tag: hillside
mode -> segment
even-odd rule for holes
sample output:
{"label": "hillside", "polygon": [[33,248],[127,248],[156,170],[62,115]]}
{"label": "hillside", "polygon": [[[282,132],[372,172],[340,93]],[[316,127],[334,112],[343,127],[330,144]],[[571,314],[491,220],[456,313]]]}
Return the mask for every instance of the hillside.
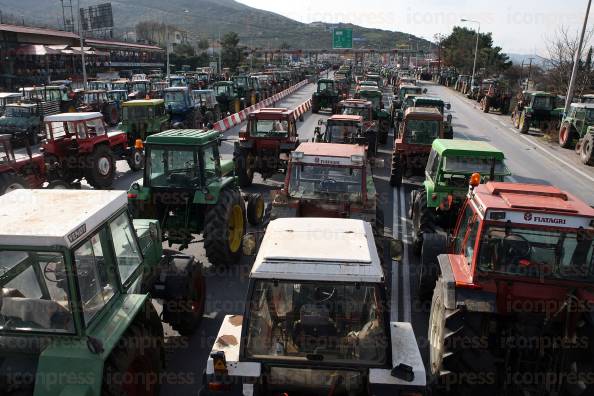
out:
{"label": "hillside", "polygon": [[[113,0],[112,3],[117,34],[133,30],[136,23],[145,20],[164,21],[190,31],[190,39],[217,37],[219,32],[236,31],[240,36],[241,44],[266,48],[278,48],[285,42],[292,48],[326,49],[331,47],[331,26],[321,23],[305,24],[274,13],[250,7],[232,0],[170,0],[166,2],[159,0]],[[0,8],[4,14],[13,15],[19,22],[23,15],[27,23],[55,27],[62,27],[62,10],[59,0],[0,0]],[[352,25],[343,25],[354,28],[355,48],[362,46],[370,48],[393,48],[400,44],[408,45],[410,35],[405,33],[365,28]],[[97,0],[92,1],[80,0],[81,7],[97,4]],[[425,40],[419,39],[421,46],[428,45]],[[74,6],[77,0],[72,0]]]}

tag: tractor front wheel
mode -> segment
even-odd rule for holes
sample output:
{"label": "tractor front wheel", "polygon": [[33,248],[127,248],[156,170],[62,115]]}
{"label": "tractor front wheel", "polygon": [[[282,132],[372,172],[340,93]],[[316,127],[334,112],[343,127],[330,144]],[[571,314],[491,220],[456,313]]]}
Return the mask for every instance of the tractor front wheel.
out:
{"label": "tractor front wheel", "polygon": [[265,208],[265,203],[262,195],[258,193],[253,194],[249,194],[247,201],[247,218],[249,223],[253,226],[257,226],[263,223]]}
{"label": "tractor front wheel", "polygon": [[580,157],[582,162],[587,165],[594,166],[594,134],[590,133],[587,133],[582,140],[581,144],[580,153]]}
{"label": "tractor front wheel", "polygon": [[[137,395],[159,395],[160,385],[158,379],[163,366],[164,354],[163,346],[164,342],[163,330],[157,313],[149,300],[146,301],[144,310],[141,310],[112,350],[104,364],[101,395],[106,396]],[[88,341],[90,349],[92,344]]]}
{"label": "tractor front wheel", "polygon": [[568,122],[564,122],[561,127],[559,131],[559,135],[558,139],[559,145],[563,148],[570,149],[572,148],[573,140],[575,136],[574,131],[572,127]]}
{"label": "tractor front wheel", "polygon": [[127,158],[127,162],[129,166],[132,171],[138,171],[142,169],[143,168],[144,160],[144,155],[142,150],[135,149]]}
{"label": "tractor front wheel", "polygon": [[245,207],[238,189],[224,189],[220,194],[218,202],[212,207],[208,209],[205,218],[204,245],[208,259],[214,265],[236,264],[240,259],[241,255],[242,240],[246,230],[246,218]]}
{"label": "tractor front wheel", "polygon": [[523,111],[521,115],[520,114],[519,127],[520,133],[525,134],[527,134],[529,130],[530,126],[530,121],[528,120],[526,120],[525,114]]}
{"label": "tractor front wheel", "polygon": [[240,148],[236,150],[234,157],[235,167],[239,181],[239,184],[242,188],[250,186],[252,184],[254,175],[253,164],[253,157],[249,151],[244,149]]}
{"label": "tractor front wheel", "polygon": [[17,189],[24,189],[29,188],[29,184],[25,178],[17,174],[12,173],[0,174],[0,195],[3,195]]}
{"label": "tractor front wheel", "polygon": [[112,184],[115,176],[115,161],[113,151],[107,146],[101,145],[97,147],[88,159],[89,165],[86,176],[88,183],[93,187],[97,189],[109,188]]}
{"label": "tractor front wheel", "polygon": [[439,270],[439,264],[437,260],[437,256],[447,252],[447,238],[444,234],[432,232],[428,232],[423,235],[423,239],[421,243],[421,263],[419,271],[418,284],[418,296],[423,301],[429,300],[434,289]]}

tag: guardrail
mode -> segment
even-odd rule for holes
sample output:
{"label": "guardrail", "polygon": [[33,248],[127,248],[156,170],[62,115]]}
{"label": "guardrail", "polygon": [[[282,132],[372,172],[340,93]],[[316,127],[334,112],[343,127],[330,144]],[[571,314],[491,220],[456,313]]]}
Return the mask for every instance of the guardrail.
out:
{"label": "guardrail", "polygon": [[[235,113],[217,122],[213,126],[214,129],[222,133],[235,126],[243,122],[247,119],[247,115],[259,109],[270,106],[271,104],[288,96],[309,83],[309,80],[304,80],[268,98],[237,113]],[[310,100],[301,105],[297,108],[300,108],[304,105],[309,102],[309,106],[311,107],[311,100]],[[299,114],[298,116],[303,114],[306,110]]]}

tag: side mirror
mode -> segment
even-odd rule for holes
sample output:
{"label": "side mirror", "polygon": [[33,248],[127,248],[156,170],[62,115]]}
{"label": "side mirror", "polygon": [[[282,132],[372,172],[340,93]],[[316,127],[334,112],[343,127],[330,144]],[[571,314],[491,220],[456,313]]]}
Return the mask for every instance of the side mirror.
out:
{"label": "side mirror", "polygon": [[426,94],[427,92],[427,88],[424,88],[422,92],[424,93],[422,94]]}
{"label": "side mirror", "polygon": [[256,238],[254,234],[252,233],[248,233],[243,237],[242,241],[242,245],[243,255],[247,256],[251,256],[255,255],[256,251]]}

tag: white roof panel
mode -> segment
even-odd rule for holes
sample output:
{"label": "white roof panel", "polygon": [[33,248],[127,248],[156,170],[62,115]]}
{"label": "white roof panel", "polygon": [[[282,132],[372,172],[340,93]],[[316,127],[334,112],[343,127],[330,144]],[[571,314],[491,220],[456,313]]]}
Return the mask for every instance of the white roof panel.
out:
{"label": "white roof panel", "polygon": [[44,122],[65,122],[74,121],[89,120],[103,117],[100,112],[75,112],[71,113],[64,113],[46,116],[44,119]]}
{"label": "white roof panel", "polygon": [[250,275],[254,278],[312,280],[356,282],[383,282],[383,273],[377,252],[371,225],[360,220],[327,218],[282,218],[270,222]]}
{"label": "white roof panel", "polygon": [[19,189],[0,197],[0,245],[33,246],[61,246],[70,247],[78,242],[116,212],[127,205],[127,195],[125,191],[40,189],[36,190]]}

